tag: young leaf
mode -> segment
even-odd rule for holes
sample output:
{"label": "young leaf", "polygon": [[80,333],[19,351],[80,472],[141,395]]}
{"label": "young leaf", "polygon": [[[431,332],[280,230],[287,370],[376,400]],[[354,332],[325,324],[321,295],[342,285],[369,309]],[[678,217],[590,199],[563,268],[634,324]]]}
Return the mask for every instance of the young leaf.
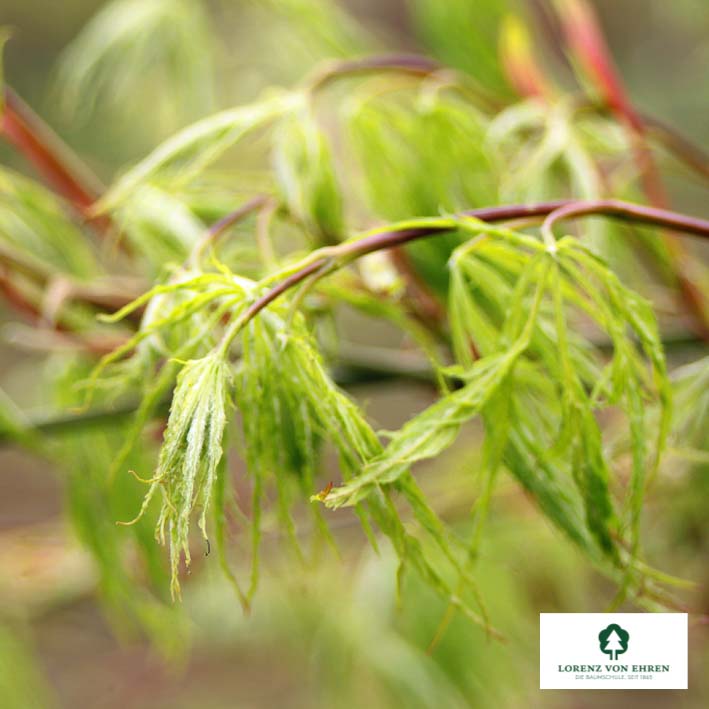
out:
{"label": "young leaf", "polygon": [[55,271],[85,280],[90,276],[95,276],[99,268],[94,255],[86,238],[68,217],[64,205],[49,191],[37,183],[5,168],[0,168],[0,241],[23,258],[38,265],[40,269]]}
{"label": "young leaf", "polygon": [[279,125],[274,142],[274,165],[280,188],[291,211],[325,244],[341,240],[343,225],[342,202],[336,179],[331,153],[326,137],[315,121],[310,110],[305,108],[284,118]]}
{"label": "young leaf", "polygon": [[203,536],[207,540],[206,517],[216,481],[219,462],[222,456],[222,438],[226,424],[226,410],[232,376],[230,367],[222,351],[216,350],[202,358],[188,361],[179,373],[155,476],[150,481],[150,485],[137,520],[143,514],[155,493],[159,490],[162,496],[162,505],[155,532],[162,544],[169,544],[171,563],[171,590],[174,596],[180,593],[178,572],[180,560],[184,554],[186,565],[190,563],[189,535],[191,516],[195,507],[201,508],[198,524]]}
{"label": "young leaf", "polygon": [[301,95],[283,93],[256,103],[220,112],[199,121],[182,130],[157,147],[153,152],[123,175],[101,199],[96,206],[96,212],[112,211],[122,204],[140,186],[159,177],[167,178],[174,183],[187,183],[195,178],[227,150],[247,134],[281,115],[301,103]]}
{"label": "young leaf", "polygon": [[[187,118],[211,109],[213,104],[213,81],[211,59],[212,33],[203,3],[190,0],[113,0],[102,7],[63,53],[58,70],[57,94],[66,110],[75,118],[83,119],[97,108],[107,107],[123,112],[130,117],[138,99],[147,91],[151,92],[151,99],[170,108]],[[156,85],[161,88],[158,96],[154,90]],[[170,115],[167,110],[160,115]]]}

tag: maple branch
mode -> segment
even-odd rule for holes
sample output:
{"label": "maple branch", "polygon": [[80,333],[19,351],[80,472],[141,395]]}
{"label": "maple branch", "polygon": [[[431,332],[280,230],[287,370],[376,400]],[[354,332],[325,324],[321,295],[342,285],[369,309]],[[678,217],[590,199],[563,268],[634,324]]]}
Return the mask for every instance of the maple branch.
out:
{"label": "maple branch", "polygon": [[106,216],[92,217],[89,210],[103,190],[100,182],[57,135],[28,107],[13,90],[6,86],[4,90],[4,107],[0,117],[0,134],[32,163],[35,168],[51,189],[68,201],[80,217],[102,232],[110,229],[110,221]]}
{"label": "maple branch", "polygon": [[[476,209],[463,212],[463,215],[488,222],[497,222],[530,217],[545,217],[556,214],[552,223],[571,216],[602,215],[627,221],[650,224],[674,229],[709,239],[709,220],[689,216],[670,211],[617,200],[558,200],[527,205],[509,205]],[[288,276],[251,304],[239,321],[240,328],[284,293],[310,276],[320,272],[325,272],[336,259],[352,260],[379,250],[388,249],[423,238],[451,232],[451,228],[446,226],[428,226],[424,227],[407,227],[378,232],[357,240],[343,242],[335,247],[327,247],[321,250],[323,256],[309,262]]]}

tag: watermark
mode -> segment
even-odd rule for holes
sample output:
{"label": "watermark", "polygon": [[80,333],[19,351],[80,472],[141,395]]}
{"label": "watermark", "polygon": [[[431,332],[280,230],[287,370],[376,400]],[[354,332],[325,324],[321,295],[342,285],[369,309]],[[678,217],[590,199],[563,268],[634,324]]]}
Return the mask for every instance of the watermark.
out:
{"label": "watermark", "polygon": [[563,614],[541,613],[540,618],[540,689],[547,689],[683,689],[687,689],[688,634],[687,613],[651,613]]}

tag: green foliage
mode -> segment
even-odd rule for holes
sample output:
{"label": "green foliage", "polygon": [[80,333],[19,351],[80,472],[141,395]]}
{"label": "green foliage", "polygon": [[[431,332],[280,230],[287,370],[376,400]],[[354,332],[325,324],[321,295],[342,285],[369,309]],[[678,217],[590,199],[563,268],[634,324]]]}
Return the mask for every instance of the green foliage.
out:
{"label": "green foliage", "polygon": [[6,709],[47,709],[55,705],[50,692],[36,666],[35,661],[23,640],[15,633],[11,627],[3,622],[0,626],[0,696]]}
{"label": "green foliage", "polygon": [[95,276],[99,268],[85,235],[67,216],[66,207],[48,190],[37,183],[7,169],[0,169],[0,248],[36,268],[46,272],[57,272],[84,280],[91,276]]}
{"label": "green foliage", "polygon": [[179,199],[169,192],[151,184],[145,184],[136,188],[121,209],[117,211],[116,216],[123,232],[133,248],[145,255],[146,259],[159,273],[166,264],[180,263],[189,255],[203,233],[205,227],[189,208]]}
{"label": "green foliage", "polygon": [[248,133],[279,116],[301,100],[301,96],[285,94],[266,99],[252,105],[227,110],[213,115],[187,127],[170,138],[157,148],[146,158],[123,175],[98,203],[97,207],[99,211],[113,210],[125,203],[126,199],[140,186],[151,180],[159,180],[163,187],[170,186],[174,188],[187,184]]}
{"label": "green foliage", "polygon": [[[547,254],[539,243],[527,240],[523,235],[466,222],[465,228],[488,235],[459,247],[452,257],[451,327],[460,369],[450,370],[465,380],[462,388],[446,396],[410,421],[395,435],[381,454],[373,458],[353,481],[332,491],[324,501],[334,507],[362,500],[375,486],[395,482],[416,461],[439,455],[455,438],[463,422],[481,413],[489,423],[493,461],[488,474],[493,475],[501,456],[509,470],[537,499],[551,521],[596,559],[608,558],[609,569],[626,564],[618,537],[622,532],[612,497],[611,471],[604,452],[596,416],[603,407],[620,405],[626,413],[632,437],[633,468],[625,501],[629,542],[637,550],[639,521],[646,471],[652,471],[666,442],[670,394],[659,337],[652,312],[640,298],[622,286],[604,264],[569,237],[560,241],[556,251]],[[570,308],[584,310],[612,338],[615,355],[602,371],[591,360],[592,345],[577,336],[570,337],[566,323]],[[662,404],[662,420],[651,457],[646,449],[650,436],[643,409],[658,397]],[[475,345],[484,355],[474,362],[470,353]],[[537,284],[531,304],[528,300],[531,283]],[[640,351],[631,337],[638,337]]]}
{"label": "green foliage", "polygon": [[210,24],[202,3],[191,0],[114,0],[100,9],[64,53],[58,71],[57,94],[64,108],[74,118],[84,118],[98,109],[122,113],[128,118],[135,115],[136,96],[148,90],[153,110],[155,97],[159,95],[168,118],[174,126],[180,116],[194,117],[210,110],[214,100]]}
{"label": "green foliage", "polygon": [[304,108],[300,113],[288,116],[283,120],[275,138],[274,161],[276,172],[286,205],[308,230],[326,243],[337,242],[343,235],[342,202],[335,175],[331,152],[326,137],[308,110]]}
{"label": "green foliage", "polygon": [[[330,542],[330,509],[352,507],[375,549],[385,536],[399,563],[399,585],[411,570],[417,582],[494,634],[476,579],[483,534],[500,481],[516,481],[543,514],[594,566],[618,583],[619,595],[653,608],[665,601],[658,588],[670,580],[643,563],[640,537],[643,496],[670,438],[674,450],[688,445],[703,462],[705,441],[690,412],[707,409],[705,368],[679,383],[679,414],[672,429],[670,381],[653,306],[618,277],[609,238],[627,237],[630,230],[591,226],[558,240],[538,220],[497,227],[463,215],[464,210],[503,202],[634,193],[634,168],[625,165],[628,143],[614,119],[583,115],[569,98],[513,102],[497,57],[496,29],[508,2],[415,2],[416,17],[431,45],[447,61],[474,74],[486,93],[450,70],[389,79],[358,65],[361,82],[343,105],[322,110],[322,86],[313,81],[291,91],[269,91],[253,103],[219,112],[186,126],[117,178],[94,207],[129,244],[122,259],[153,284],[142,296],[102,319],[102,328],[123,341],[101,360],[65,358],[52,378],[60,409],[76,408],[87,396],[107,407],[135,401],[133,420],[67,437],[55,449],[65,469],[68,503],[75,528],[96,561],[105,598],[168,646],[174,637],[160,632],[173,619],[161,600],[180,595],[180,568],[194,557],[193,520],[209,553],[213,538],[218,560],[246,609],[259,582],[259,555],[271,509],[297,558],[306,559],[301,531]],[[191,102],[206,89],[201,3],[120,1],[103,9],[65,59],[62,90],[70,101],[100,102],[107,91],[123,102],[154,60],[158,77],[179,78],[180,91]],[[393,432],[376,432],[361,404],[338,387],[323,341],[345,305],[393,326],[424,354],[440,391],[437,399]],[[33,182],[6,171],[0,172],[0,231],[3,253],[46,276],[96,277],[100,270],[81,228],[66,217],[63,204]],[[476,500],[469,523],[450,526],[435,510],[419,477],[419,464],[442,457],[476,418],[483,426],[481,450],[466,481]],[[341,12],[334,5],[281,0],[260,11],[337,25]],[[252,569],[246,585],[227,551],[228,531],[236,524],[248,531]],[[30,444],[21,415],[0,401],[0,435]],[[345,22],[331,38],[333,54],[348,56],[359,44],[358,28]],[[628,467],[609,443],[605,422],[614,416],[625,433]],[[126,549],[133,549],[145,573],[144,591],[137,595]],[[150,442],[151,420],[170,410],[158,453]],[[234,486],[228,462],[234,452],[245,460],[245,480]],[[408,219],[353,236],[353,224]],[[351,63],[327,68],[331,82],[353,73]],[[647,253],[662,266],[665,254],[649,236]],[[169,548],[169,564],[157,552],[153,537]],[[379,281],[371,275],[377,265],[395,274]],[[251,496],[248,516],[241,511],[243,488]],[[403,243],[402,252],[378,253]],[[208,233],[205,224],[226,217]]]}
{"label": "green foliage", "polygon": [[[486,120],[477,110],[444,90],[434,87],[404,100],[371,99],[357,103],[350,112],[349,128],[355,154],[365,173],[366,198],[375,212],[391,220],[431,215],[443,211],[449,213],[498,202],[495,178],[497,167],[493,154],[485,148]],[[406,250],[427,284],[444,298],[447,290],[447,261],[453,248],[460,243],[460,238],[452,234],[439,239],[423,241],[406,246]]]}
{"label": "green foliage", "polygon": [[[130,527],[127,536],[115,523],[130,517],[141,503],[142,492],[127,471],[133,469],[142,469],[151,458],[151,451],[144,432],[122,459],[123,468],[114,477],[108,474],[129,430],[126,422],[107,429],[97,428],[74,431],[54,442],[45,453],[58,460],[64,471],[67,510],[77,536],[95,560],[104,601],[110,609],[119,633],[131,627],[145,631],[162,651],[168,654],[176,653],[185,630],[176,611],[164,604],[169,586],[169,575],[154,538],[155,515],[150,515]],[[57,374],[55,399],[60,410],[78,406],[82,397],[75,384],[88,375],[87,361],[76,359],[68,362]],[[147,588],[138,584],[141,574],[148,580]]]}
{"label": "green foliage", "polygon": [[[646,471],[656,466],[666,438],[670,394],[658,332],[649,305],[622,285],[603,262],[568,236],[551,249],[533,237],[466,218],[412,221],[397,228],[441,225],[471,236],[451,256],[451,331],[458,364],[441,371],[462,381],[463,385],[408,421],[384,448],[353,402],[337,389],[327,373],[305,321],[298,311],[304,292],[253,317],[248,308],[265,288],[315,260],[317,252],[300,264],[290,265],[256,283],[237,279],[224,267],[218,272],[182,276],[156,288],[115,315],[116,320],[149,301],[142,331],[105,361],[106,365],[160,333],[163,354],[183,352],[188,332],[208,333],[230,309],[231,313],[216,348],[184,365],[177,379],[161,454],[140,514],[159,490],[163,500],[156,533],[171,548],[173,592],[177,592],[180,555],[190,560],[189,529],[193,509],[200,508],[199,528],[206,539],[208,507],[216,489],[227,481],[217,480],[228,397],[233,393],[242,422],[243,447],[252,482],[252,578],[245,604],[257,585],[261,511],[270,485],[275,488],[279,518],[300,555],[291,508],[297,495],[312,495],[322,441],[329,441],[337,451],[345,484],[313,496],[330,507],[355,504],[367,531],[373,522],[392,542],[402,561],[479,622],[488,622],[456,594],[449,573],[471,589],[475,588],[462,560],[477,546],[498,468],[504,465],[538,501],[545,514],[609,574],[623,578],[623,590],[634,589],[639,578],[635,560]],[[462,425],[477,415],[486,421],[484,484],[471,549],[455,538],[429,507],[410,474],[413,464],[439,455],[454,442]],[[618,405],[627,414],[632,440],[633,467],[626,494],[615,484],[596,416],[605,407]],[[569,332],[567,318],[580,313],[592,318],[614,345],[614,357],[601,368],[590,342]],[[403,527],[391,495],[402,497],[448,569]],[[657,399],[664,406],[654,451],[650,457],[644,407]],[[241,355],[234,366],[228,356],[237,337]],[[315,527],[324,532],[324,523],[316,511]],[[169,304],[157,302],[180,295]],[[357,246],[357,238],[342,247]]]}
{"label": "green foliage", "polygon": [[511,0],[478,0],[471,2],[464,0],[450,0],[444,3],[436,0],[410,0],[418,32],[432,53],[445,63],[468,72],[477,81],[492,92],[508,96],[510,91],[499,61],[497,40],[501,21],[510,8]]}
{"label": "green foliage", "polygon": [[200,508],[199,526],[206,540],[206,516],[215,485],[218,466],[222,453],[222,439],[226,422],[226,411],[230,371],[222,353],[216,352],[200,359],[187,362],[178,375],[156,473],[150,481],[150,488],[145,499],[143,509],[147,506],[154,493],[159,489],[162,495],[162,507],[157,523],[157,538],[164,544],[167,535],[170,544],[173,585],[173,593],[180,592],[176,576],[182,552],[188,566],[190,559],[188,534],[191,515],[195,507]]}

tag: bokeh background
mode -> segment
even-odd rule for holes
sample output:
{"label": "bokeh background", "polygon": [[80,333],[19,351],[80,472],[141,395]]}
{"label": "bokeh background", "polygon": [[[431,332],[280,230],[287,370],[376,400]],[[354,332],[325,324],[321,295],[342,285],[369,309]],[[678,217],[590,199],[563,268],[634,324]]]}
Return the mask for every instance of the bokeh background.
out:
{"label": "bokeh background", "polygon": [[[455,618],[431,654],[425,654],[446,609],[439,600],[411,582],[397,598],[395,560],[386,553],[374,555],[349,512],[330,513],[342,553],[341,559],[324,550],[316,564],[295,565],[276,531],[267,536],[262,583],[251,617],[244,617],[219,570],[204,562],[185,592],[183,643],[167,655],[104,613],[90,557],[80,548],[63,514],[62,473],[43,461],[6,446],[0,449],[0,619],[0,688],[21,677],[30,694],[0,698],[0,706],[131,708],[487,706],[594,707],[703,707],[709,705],[709,625],[691,625],[689,692],[538,691],[538,612],[601,611],[613,590],[537,513],[512,481],[500,485],[481,556],[480,582],[494,622],[507,636],[505,644],[487,639],[481,630]],[[214,86],[189,86],[188,78],[178,75],[172,85],[157,87],[149,81],[117,103],[101,93],[90,112],[68,111],[55,87],[63,51],[103,3],[90,0],[0,0],[0,24],[14,28],[4,56],[7,80],[106,181],[178,127],[210,111],[252,99],[267,85],[293,85],[317,62],[342,50],[342,42],[359,42],[359,26],[341,27],[336,39],[311,2],[283,3],[300,9],[288,13],[265,2],[207,1],[213,19],[209,49],[218,59]],[[637,105],[669,123],[700,145],[709,145],[709,8],[704,0],[600,0],[595,3],[615,57]],[[645,515],[647,556],[656,567],[699,582],[683,599],[698,617],[709,614],[709,467],[699,465],[680,477],[661,476],[648,496]],[[450,519],[464,518],[473,501],[466,494],[465,475],[477,458],[480,431],[472,425],[445,456],[420,470],[420,478],[436,509]],[[343,4],[374,38],[365,40],[387,50],[428,51],[423,35],[404,0],[343,0]],[[351,388],[380,428],[393,428],[434,398],[434,391],[424,383],[375,383]],[[42,400],[41,358],[13,346],[10,331],[0,341],[0,386],[28,411]],[[674,206],[709,217],[705,190],[669,176]],[[347,323],[353,343],[368,347],[392,345],[392,332],[361,319]],[[701,355],[701,345],[681,339],[667,351],[675,365]],[[544,52],[554,61],[554,38],[539,21],[535,30]],[[5,146],[0,146],[0,161],[31,174],[31,170]]]}

